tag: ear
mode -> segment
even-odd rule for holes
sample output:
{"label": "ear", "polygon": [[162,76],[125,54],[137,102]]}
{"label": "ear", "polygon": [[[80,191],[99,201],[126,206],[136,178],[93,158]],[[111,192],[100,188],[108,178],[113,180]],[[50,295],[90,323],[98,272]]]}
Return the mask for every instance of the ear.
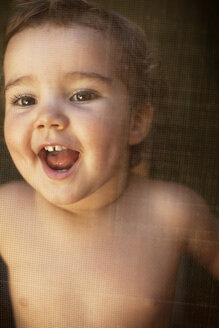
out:
{"label": "ear", "polygon": [[129,134],[129,145],[133,145],[141,143],[147,135],[150,129],[151,124],[153,115],[153,106],[149,103],[143,107],[139,109],[133,111],[131,118]]}

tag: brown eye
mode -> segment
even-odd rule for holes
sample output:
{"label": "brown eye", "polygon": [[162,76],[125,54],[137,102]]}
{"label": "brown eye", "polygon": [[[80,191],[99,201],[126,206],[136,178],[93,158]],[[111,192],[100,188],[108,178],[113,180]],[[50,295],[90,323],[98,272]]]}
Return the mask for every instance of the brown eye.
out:
{"label": "brown eye", "polygon": [[77,92],[70,98],[70,101],[77,102],[85,102],[93,100],[97,98],[98,98],[98,96],[94,91],[88,90],[81,90]]}
{"label": "brown eye", "polygon": [[23,107],[28,106],[30,106],[36,104],[36,100],[33,97],[29,96],[22,96],[18,97],[14,103],[15,104],[16,104]]}

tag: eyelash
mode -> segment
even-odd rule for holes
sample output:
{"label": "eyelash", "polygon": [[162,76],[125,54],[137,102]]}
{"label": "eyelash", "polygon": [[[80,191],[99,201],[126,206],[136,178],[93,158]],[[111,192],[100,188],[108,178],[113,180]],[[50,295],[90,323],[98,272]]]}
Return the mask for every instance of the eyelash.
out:
{"label": "eyelash", "polygon": [[72,99],[76,96],[79,96],[81,94],[82,97],[84,93],[84,96],[89,96],[89,99],[82,100],[84,99],[77,100],[77,99],[72,101],[74,101],[78,103],[82,102],[85,103],[83,102],[88,102],[99,98],[100,96],[96,91],[88,89],[83,89],[76,91],[69,99],[71,100]]}
{"label": "eyelash", "polygon": [[[30,106],[36,104],[36,100],[34,96],[30,94],[19,94],[21,95],[17,95],[11,98],[10,101],[10,102],[12,105],[16,105],[21,107],[25,107]],[[26,105],[19,105],[18,102],[20,100],[24,100],[26,97],[26,99],[30,99],[34,100],[34,104]]]}
{"label": "eyelash", "polygon": [[[92,90],[86,89],[82,89],[77,91],[69,98],[69,100],[78,103],[82,103],[91,101],[99,98],[100,96],[97,92]],[[30,94],[20,94],[15,96],[14,96],[10,99],[10,103],[13,105],[16,105],[22,107],[26,107],[31,106],[36,104],[36,100],[34,96]],[[33,101],[35,102],[30,104],[24,105],[18,104],[19,100],[24,100],[25,98]],[[80,97],[87,96],[88,96],[88,99],[82,100],[84,99],[72,99],[77,96],[82,96]]]}

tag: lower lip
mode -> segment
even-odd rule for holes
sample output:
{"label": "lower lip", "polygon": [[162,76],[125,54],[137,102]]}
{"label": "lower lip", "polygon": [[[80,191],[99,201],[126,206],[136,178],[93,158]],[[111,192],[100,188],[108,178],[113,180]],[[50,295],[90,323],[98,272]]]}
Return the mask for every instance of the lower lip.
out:
{"label": "lower lip", "polygon": [[67,178],[75,172],[79,164],[81,156],[80,157],[80,153],[79,156],[77,160],[70,169],[69,169],[65,171],[59,171],[51,169],[43,159],[40,159],[41,161],[42,166],[44,171],[49,178],[55,180],[63,180]]}

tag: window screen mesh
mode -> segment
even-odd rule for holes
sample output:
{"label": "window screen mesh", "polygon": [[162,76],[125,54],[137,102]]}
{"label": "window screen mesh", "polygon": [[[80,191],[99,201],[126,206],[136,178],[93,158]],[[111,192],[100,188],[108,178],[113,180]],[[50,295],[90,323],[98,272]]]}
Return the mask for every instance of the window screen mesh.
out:
{"label": "window screen mesh", "polygon": [[[219,210],[218,201],[218,169],[219,165],[218,150],[218,106],[219,102],[218,89],[218,57],[219,53],[217,16],[218,6],[216,1],[189,0],[138,0],[132,1],[112,0],[104,1],[98,0],[109,8],[120,12],[138,24],[145,29],[152,52],[161,69],[157,77],[158,85],[154,99],[155,114],[151,131],[143,151],[142,157],[143,161],[136,171],[143,175],[149,175],[156,179],[160,179],[182,183],[202,195],[209,205],[213,213],[217,215]],[[218,283],[200,267],[194,263],[190,258],[184,257],[181,264],[177,286],[173,317],[173,327],[179,328],[186,327],[214,328],[219,326],[218,316],[219,310],[219,290]],[[0,184],[16,179],[21,179],[14,166],[6,149],[3,137],[3,99],[1,99],[0,132]],[[0,275],[1,310],[0,315],[0,327],[10,327],[11,322],[9,298],[7,288],[7,278],[6,267],[1,264]],[[0,3],[0,19],[1,45],[2,45],[4,26],[10,1]],[[2,72],[1,79],[3,85]]]}

